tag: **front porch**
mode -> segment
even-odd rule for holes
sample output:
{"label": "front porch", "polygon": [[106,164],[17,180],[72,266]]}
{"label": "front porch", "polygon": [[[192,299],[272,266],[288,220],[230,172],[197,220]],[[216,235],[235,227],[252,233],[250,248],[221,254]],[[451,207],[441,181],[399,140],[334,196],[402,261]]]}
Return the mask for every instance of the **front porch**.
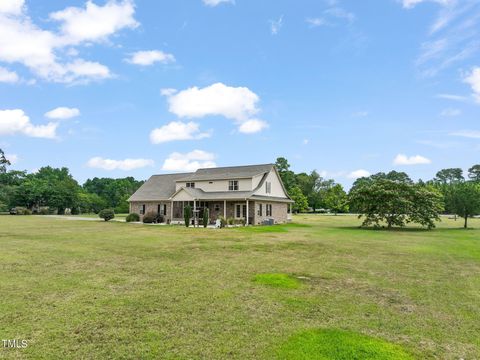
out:
{"label": "front porch", "polygon": [[173,201],[171,209],[172,209],[171,218],[173,223],[184,223],[184,218],[183,216],[185,207],[188,205],[193,209],[192,225],[196,220],[199,224],[203,224],[204,211],[208,208],[209,212],[209,224],[215,224],[216,220],[222,217],[225,219],[233,219],[234,222],[239,223],[243,223],[247,225],[251,225],[255,224],[255,202],[247,200],[241,201],[236,200],[232,201],[227,200],[215,201],[208,201],[195,200],[191,201]]}

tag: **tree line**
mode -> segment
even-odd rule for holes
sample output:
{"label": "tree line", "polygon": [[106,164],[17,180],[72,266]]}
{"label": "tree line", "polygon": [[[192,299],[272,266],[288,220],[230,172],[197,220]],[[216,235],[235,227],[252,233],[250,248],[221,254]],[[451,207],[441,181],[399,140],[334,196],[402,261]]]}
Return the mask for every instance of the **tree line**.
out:
{"label": "tree line", "polygon": [[464,227],[467,228],[469,218],[480,214],[480,165],[474,165],[469,169],[466,178],[461,168],[451,168],[439,170],[433,179],[425,182],[421,180],[415,182],[404,172],[392,171],[388,173],[378,173],[370,176],[357,179],[348,193],[338,184],[332,180],[324,179],[314,170],[309,174],[303,172],[296,174],[291,170],[287,159],[281,157],[276,160],[276,166],[289,195],[295,203],[292,209],[296,212],[313,211],[328,211],[336,213],[354,212],[363,218],[363,226],[385,227],[390,228],[397,226],[402,227],[409,223],[417,223],[428,228],[435,228],[435,221],[439,220],[440,214],[449,214],[462,217],[464,221]]}
{"label": "tree line", "polygon": [[96,213],[106,208],[112,208],[118,213],[128,213],[129,207],[127,200],[144,182],[138,181],[131,177],[117,179],[107,178],[98,178],[88,179],[82,186],[74,179],[66,167],[61,168],[43,167],[33,173],[14,170],[6,171],[10,163],[0,148],[0,212],[4,212],[14,207],[23,207],[33,212],[52,213],[64,214],[67,208],[73,213]]}

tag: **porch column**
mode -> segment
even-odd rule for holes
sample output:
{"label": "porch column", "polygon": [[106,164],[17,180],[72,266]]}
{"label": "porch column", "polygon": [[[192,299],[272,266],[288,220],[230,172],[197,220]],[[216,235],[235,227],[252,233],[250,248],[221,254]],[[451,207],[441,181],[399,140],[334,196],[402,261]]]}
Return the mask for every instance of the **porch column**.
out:
{"label": "porch column", "polygon": [[228,201],[224,200],[224,217],[226,220],[226,206],[227,202]]}
{"label": "porch column", "polygon": [[249,224],[249,201],[247,198],[246,203],[246,226],[250,225]]}
{"label": "porch column", "polygon": [[171,201],[170,217],[170,224],[172,224],[173,220],[173,211],[174,201]]}
{"label": "porch column", "polygon": [[196,204],[196,200],[194,199],[193,213],[194,223],[194,227],[198,226],[197,225],[197,219]]}

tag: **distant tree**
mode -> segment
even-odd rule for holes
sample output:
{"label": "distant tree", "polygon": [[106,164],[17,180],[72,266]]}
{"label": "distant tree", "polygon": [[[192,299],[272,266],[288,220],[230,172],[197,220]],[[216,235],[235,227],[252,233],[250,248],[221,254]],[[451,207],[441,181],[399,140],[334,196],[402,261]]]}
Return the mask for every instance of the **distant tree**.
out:
{"label": "distant tree", "polygon": [[11,165],[10,161],[7,159],[6,158],[4,153],[2,149],[0,149],[0,173],[5,173],[6,171],[6,166]]}
{"label": "distant tree", "polygon": [[326,180],[322,178],[318,172],[314,170],[310,174],[302,173],[296,175],[296,181],[298,186],[304,195],[307,197],[309,206],[315,211],[317,209],[325,205],[324,201],[325,195],[329,188],[333,186],[334,184],[333,180]]}
{"label": "distant tree", "polygon": [[382,223],[386,223],[388,229],[394,226],[404,227],[408,222],[415,222],[427,227],[431,228],[435,227],[435,220],[439,220],[439,214],[443,209],[443,202],[441,194],[437,191],[421,185],[413,184],[409,178],[397,173],[388,173],[393,176],[382,174],[376,174],[356,183],[350,191],[349,198],[350,203],[360,213],[359,217],[365,217],[362,226],[374,225],[376,227],[380,227]]}
{"label": "distant tree", "polygon": [[446,202],[449,208],[457,215],[464,218],[464,228],[468,228],[468,218],[480,214],[480,183],[472,181],[465,181],[457,184],[453,184],[449,190],[447,195]]}
{"label": "distant tree", "polygon": [[83,190],[79,192],[78,197],[77,205],[80,213],[99,213],[103,209],[107,207],[107,202],[102,198],[96,194],[86,192]]}
{"label": "distant tree", "polygon": [[294,186],[290,191],[289,195],[290,195],[291,199],[296,202],[292,205],[293,209],[293,212],[297,213],[299,212],[303,212],[307,210],[308,210],[308,201],[307,197],[303,194],[301,190],[298,186]]}
{"label": "distant tree", "polygon": [[471,180],[475,181],[480,182],[480,164],[477,164],[468,169],[468,176]]}
{"label": "distant tree", "polygon": [[287,159],[282,157],[278,157],[275,164],[277,170],[288,193],[290,194],[291,189],[296,185],[294,172],[290,170],[290,164],[289,164]]}
{"label": "distant tree", "polygon": [[348,203],[348,197],[341,184],[336,184],[326,190],[325,197],[324,201],[327,208],[331,210],[335,215],[338,213],[343,213],[348,212],[349,208]]}
{"label": "distant tree", "polygon": [[92,179],[88,179],[83,185],[83,189],[88,192],[96,194],[105,200],[109,207],[115,208],[119,212],[128,212],[128,204],[127,200],[143,183],[143,181],[138,181],[131,177],[117,179],[107,178],[98,178],[96,177]]}
{"label": "distant tree", "polygon": [[190,205],[186,205],[184,209],[184,216],[185,226],[188,227],[189,227],[191,218],[192,218],[192,209]]}
{"label": "distant tree", "polygon": [[446,185],[462,181],[464,180],[463,174],[463,170],[460,168],[446,168],[448,169],[443,169],[437,172],[433,182],[435,182]]}

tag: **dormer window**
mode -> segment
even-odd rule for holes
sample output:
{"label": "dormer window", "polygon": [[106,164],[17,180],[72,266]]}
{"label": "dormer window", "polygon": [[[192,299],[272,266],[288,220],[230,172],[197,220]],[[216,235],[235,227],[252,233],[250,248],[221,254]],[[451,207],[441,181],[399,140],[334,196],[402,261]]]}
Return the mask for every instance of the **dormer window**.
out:
{"label": "dormer window", "polygon": [[195,183],[193,182],[187,182],[186,185],[187,188],[195,188]]}
{"label": "dormer window", "polygon": [[229,191],[237,191],[239,190],[238,181],[239,180],[229,180]]}

